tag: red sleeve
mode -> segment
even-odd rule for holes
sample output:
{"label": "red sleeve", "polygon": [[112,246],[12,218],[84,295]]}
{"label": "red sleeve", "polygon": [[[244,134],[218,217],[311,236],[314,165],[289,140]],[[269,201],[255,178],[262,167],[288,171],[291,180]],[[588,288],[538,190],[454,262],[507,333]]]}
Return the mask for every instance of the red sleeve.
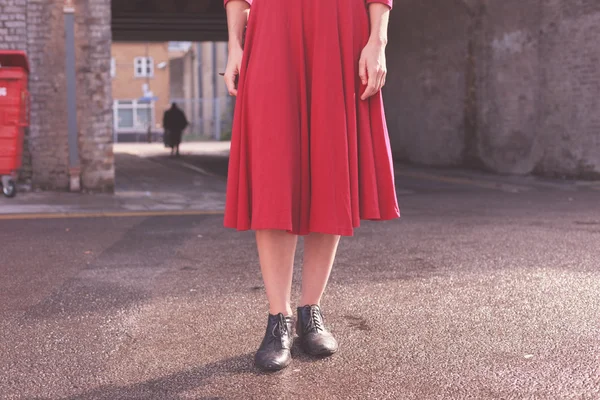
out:
{"label": "red sleeve", "polygon": [[393,0],[366,0],[367,5],[373,3],[381,3],[386,5],[390,7],[390,9],[392,8],[393,4]]}
{"label": "red sleeve", "polygon": [[[244,0],[250,5],[251,5],[253,0]],[[224,5],[226,6],[229,1],[232,1],[230,0],[224,0]],[[389,0],[390,2],[393,0]]]}

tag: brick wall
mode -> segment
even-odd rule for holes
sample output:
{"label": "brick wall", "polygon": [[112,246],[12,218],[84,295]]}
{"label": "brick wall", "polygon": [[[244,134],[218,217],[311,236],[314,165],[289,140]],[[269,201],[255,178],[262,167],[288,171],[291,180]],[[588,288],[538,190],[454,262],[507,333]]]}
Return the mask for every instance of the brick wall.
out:
{"label": "brick wall", "polygon": [[600,101],[598,97],[600,86],[600,40],[600,2],[591,0],[554,0],[525,2],[520,0],[454,0],[446,2],[412,0],[398,3],[393,13],[388,58],[391,75],[385,92],[394,153],[401,159],[424,164],[478,166],[495,172],[523,174],[534,172],[541,175],[592,178],[600,178]]}
{"label": "brick wall", "polygon": [[[0,49],[19,49],[27,51],[30,61],[31,71],[29,87],[31,94],[31,125],[25,140],[24,165],[21,175],[22,180],[31,180],[35,187],[64,190],[69,188],[68,139],[66,117],[66,92],[63,0],[3,0],[0,4]],[[77,64],[79,145],[83,188],[95,190],[111,190],[114,185],[114,173],[112,149],[112,108],[109,81],[111,30],[110,32],[110,0],[77,0],[76,5]]]}
{"label": "brick wall", "polygon": [[[26,19],[27,11],[27,0],[3,0],[0,4],[0,49],[14,50],[25,49],[27,45],[27,23]],[[31,155],[29,147],[29,133],[27,129],[24,142],[23,155],[23,162],[24,166],[21,174],[24,180],[31,179]]]}
{"label": "brick wall", "polygon": [[0,49],[23,49],[26,45],[27,36],[26,25],[26,16],[27,0],[3,0],[0,3]]}
{"label": "brick wall", "polygon": [[75,4],[76,10],[75,21],[77,72],[77,105],[82,187],[98,191],[110,191],[114,189],[115,174],[113,148],[113,123],[110,66],[110,58],[112,38],[111,29],[111,0],[76,0]]}
{"label": "brick wall", "polygon": [[31,120],[29,140],[33,182],[34,186],[46,189],[69,189],[68,145],[67,140],[65,58],[63,4],[63,0],[27,0],[27,50],[31,67],[30,83],[31,101]]}

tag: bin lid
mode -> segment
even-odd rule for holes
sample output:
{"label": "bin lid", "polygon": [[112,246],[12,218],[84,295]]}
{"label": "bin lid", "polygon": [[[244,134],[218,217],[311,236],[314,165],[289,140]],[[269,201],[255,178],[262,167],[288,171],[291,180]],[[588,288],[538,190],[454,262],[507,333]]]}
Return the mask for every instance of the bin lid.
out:
{"label": "bin lid", "polygon": [[29,65],[27,57],[25,51],[7,50],[0,50],[0,67],[20,67],[29,72]]}

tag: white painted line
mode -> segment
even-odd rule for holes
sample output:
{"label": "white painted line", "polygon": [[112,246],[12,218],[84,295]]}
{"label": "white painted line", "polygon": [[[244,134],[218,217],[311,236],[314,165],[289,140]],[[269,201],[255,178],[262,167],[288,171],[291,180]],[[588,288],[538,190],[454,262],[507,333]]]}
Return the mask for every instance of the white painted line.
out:
{"label": "white painted line", "polygon": [[221,178],[223,178],[222,177],[216,174],[214,174],[202,168],[192,164],[190,164],[184,161],[179,160],[175,162],[185,168],[192,170],[206,176]]}

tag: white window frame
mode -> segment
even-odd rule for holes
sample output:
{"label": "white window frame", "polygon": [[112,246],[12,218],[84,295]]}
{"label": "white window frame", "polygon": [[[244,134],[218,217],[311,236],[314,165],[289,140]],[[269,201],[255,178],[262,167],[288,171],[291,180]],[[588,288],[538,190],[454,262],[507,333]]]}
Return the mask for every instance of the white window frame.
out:
{"label": "white window frame", "polygon": [[[138,133],[147,132],[148,126],[146,125],[138,124],[138,113],[146,112],[149,107],[150,111],[150,127],[152,130],[155,126],[155,101],[144,102],[134,99],[130,100],[126,99],[113,100],[113,111],[114,129],[115,133]],[[119,127],[119,109],[133,109],[133,127]],[[123,104],[120,102],[127,102],[130,104]]]}
{"label": "white window frame", "polygon": [[154,76],[154,61],[152,57],[134,57],[134,77],[139,78],[145,78]]}
{"label": "white window frame", "polygon": [[116,77],[116,60],[113,56],[111,59],[110,72],[111,79]]}

